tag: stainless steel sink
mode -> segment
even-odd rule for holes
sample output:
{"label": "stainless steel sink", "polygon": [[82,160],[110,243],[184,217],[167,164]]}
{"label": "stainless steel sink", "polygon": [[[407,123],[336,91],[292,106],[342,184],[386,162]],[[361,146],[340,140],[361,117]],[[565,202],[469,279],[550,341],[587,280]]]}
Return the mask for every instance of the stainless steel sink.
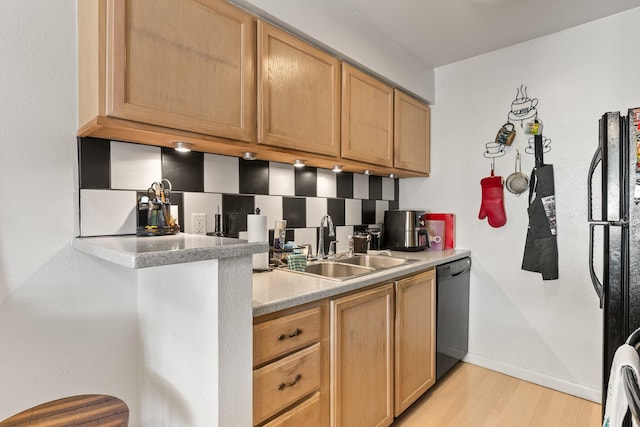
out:
{"label": "stainless steel sink", "polygon": [[338,279],[342,279],[342,280],[375,271],[374,268],[356,265],[345,264],[336,262],[326,261],[328,262],[320,262],[307,265],[305,272],[311,274],[319,275],[324,277]]}
{"label": "stainless steel sink", "polygon": [[373,255],[358,255],[353,257],[343,256],[333,259],[312,262],[307,265],[304,271],[286,270],[295,273],[312,275],[334,280],[342,281],[381,270],[407,264],[415,260],[404,258]]}
{"label": "stainless steel sink", "polygon": [[389,268],[410,263],[412,260],[405,258],[374,255],[355,255],[357,256],[339,258],[335,260],[336,263],[340,263],[370,267],[376,269],[376,270]]}

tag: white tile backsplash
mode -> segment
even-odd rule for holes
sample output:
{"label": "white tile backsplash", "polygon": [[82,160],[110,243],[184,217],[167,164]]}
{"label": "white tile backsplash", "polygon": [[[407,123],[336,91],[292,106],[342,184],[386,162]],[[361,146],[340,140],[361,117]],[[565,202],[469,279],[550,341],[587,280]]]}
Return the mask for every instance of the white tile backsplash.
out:
{"label": "white tile backsplash", "polygon": [[336,229],[336,239],[338,242],[336,245],[336,253],[344,253],[348,252],[349,246],[348,241],[348,237],[353,235],[354,231],[354,226],[337,226]]}
{"label": "white tile backsplash", "polygon": [[161,148],[145,145],[111,141],[110,146],[111,176],[111,189],[124,190],[136,190],[143,191],[150,187],[154,181],[159,181],[162,179],[161,156]]}
{"label": "white tile backsplash", "polygon": [[267,216],[267,228],[272,230],[275,226],[275,221],[283,219],[283,205],[282,196],[272,196],[256,195],[255,198],[254,206],[260,209],[260,213]]}
{"label": "white tile backsplash", "polygon": [[274,195],[291,196],[295,196],[295,174],[294,167],[291,165],[281,163],[271,162],[269,164],[269,194]]}
{"label": "white tile backsplash", "polygon": [[239,193],[239,159],[235,157],[225,156],[205,153],[204,160],[204,191],[214,193]]}
{"label": "white tile backsplash", "polygon": [[317,228],[298,228],[294,230],[294,240],[298,245],[307,244],[311,245],[312,254],[315,255],[317,250]]}
{"label": "white tile backsplash", "polygon": [[345,225],[358,225],[362,223],[362,204],[361,200],[357,199],[345,199]]}
{"label": "white tile backsplash", "polygon": [[382,177],[382,199],[384,200],[391,201],[395,200],[395,182],[393,178]]}
{"label": "white tile backsplash", "polygon": [[317,196],[320,197],[332,198],[336,198],[337,192],[337,182],[336,173],[330,170],[324,169],[317,169]]}
{"label": "white tile backsplash", "polygon": [[369,199],[369,176],[363,174],[359,174],[353,173],[353,180],[354,188],[353,197],[356,199]]}
{"label": "white tile backsplash", "polygon": [[183,229],[185,233],[192,233],[192,222],[191,217],[193,213],[204,213],[207,215],[206,222],[206,232],[215,232],[215,215],[220,207],[220,212],[222,215],[222,196],[219,194],[192,192],[185,192],[183,195],[183,201],[184,205],[183,209],[184,215],[184,220]]}
{"label": "white tile backsplash", "polygon": [[80,191],[80,236],[86,236],[118,235],[125,234],[135,234],[137,225],[137,196],[135,191],[122,191],[84,189]]}
{"label": "white tile backsplash", "polygon": [[306,197],[306,223],[307,227],[319,227],[321,219],[327,214],[327,198],[320,198]]}

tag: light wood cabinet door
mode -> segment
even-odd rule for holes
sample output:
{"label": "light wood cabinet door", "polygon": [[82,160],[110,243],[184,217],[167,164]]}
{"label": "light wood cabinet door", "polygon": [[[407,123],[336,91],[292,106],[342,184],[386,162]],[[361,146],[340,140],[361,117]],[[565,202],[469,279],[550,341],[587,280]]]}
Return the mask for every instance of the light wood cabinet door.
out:
{"label": "light wood cabinet door", "polygon": [[435,328],[436,316],[435,308],[436,296],[435,269],[396,281],[396,312],[395,335],[395,416],[399,415],[429,388],[435,383],[435,359],[436,351],[435,342],[436,332]]}
{"label": "light wood cabinet door", "polygon": [[428,174],[430,170],[430,109],[428,105],[396,89],[394,97],[394,167]]}
{"label": "light wood cabinet door", "polygon": [[320,307],[315,307],[310,309],[277,318],[254,325],[253,330],[253,362],[255,367],[269,361],[277,358],[320,340],[321,328],[322,328],[321,321],[322,316]]}
{"label": "light wood cabinet door", "polygon": [[331,427],[358,427],[389,426],[393,421],[393,351],[394,293],[393,284],[388,284],[331,301]]}
{"label": "light wood cabinet door", "polygon": [[298,150],[319,154],[335,156],[339,155],[340,139],[340,69],[339,62],[336,58],[265,22],[258,20],[258,142],[273,146]]}
{"label": "light wood cabinet door", "polygon": [[254,425],[259,424],[312,392],[319,389],[321,384],[321,356],[320,343],[314,345],[253,371],[253,417]]}
{"label": "light wood cabinet door", "polygon": [[388,167],[393,167],[393,88],[348,64],[343,63],[342,74],[342,124],[341,155],[345,158]]}
{"label": "light wood cabinet door", "polygon": [[316,392],[312,397],[301,403],[270,422],[264,425],[264,427],[302,427],[306,426],[313,427],[317,426],[318,427],[322,426],[322,422],[323,418],[321,413],[320,394]]}
{"label": "light wood cabinet door", "polygon": [[253,140],[255,133],[255,95],[254,72],[255,35],[251,15],[221,0],[107,0],[107,87],[106,114],[114,117],[176,129],[247,141]]}

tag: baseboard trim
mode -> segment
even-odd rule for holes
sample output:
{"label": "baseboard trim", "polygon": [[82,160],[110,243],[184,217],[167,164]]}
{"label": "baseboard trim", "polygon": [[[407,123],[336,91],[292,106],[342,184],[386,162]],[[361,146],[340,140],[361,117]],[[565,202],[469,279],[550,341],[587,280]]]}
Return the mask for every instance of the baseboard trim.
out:
{"label": "baseboard trim", "polygon": [[601,390],[583,386],[543,374],[515,366],[474,354],[468,353],[462,361],[482,367],[514,377],[529,382],[581,398],[601,404]]}

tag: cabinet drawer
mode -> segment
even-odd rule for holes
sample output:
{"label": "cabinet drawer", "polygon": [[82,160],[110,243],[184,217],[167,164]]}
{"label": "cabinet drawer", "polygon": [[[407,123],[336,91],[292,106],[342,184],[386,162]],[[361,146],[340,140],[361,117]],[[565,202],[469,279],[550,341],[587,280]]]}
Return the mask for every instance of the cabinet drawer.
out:
{"label": "cabinet drawer", "polygon": [[254,425],[259,423],[320,387],[320,343],[316,344],[254,371],[253,376],[253,415]]}
{"label": "cabinet drawer", "polygon": [[268,423],[263,426],[265,427],[289,427],[312,426],[321,426],[320,399],[320,393],[316,393],[311,397],[290,410]]}
{"label": "cabinet drawer", "polygon": [[254,342],[253,349],[253,361],[255,367],[285,354],[310,344],[319,340],[321,314],[319,308],[315,308],[301,312],[293,314],[258,324],[253,327]]}

